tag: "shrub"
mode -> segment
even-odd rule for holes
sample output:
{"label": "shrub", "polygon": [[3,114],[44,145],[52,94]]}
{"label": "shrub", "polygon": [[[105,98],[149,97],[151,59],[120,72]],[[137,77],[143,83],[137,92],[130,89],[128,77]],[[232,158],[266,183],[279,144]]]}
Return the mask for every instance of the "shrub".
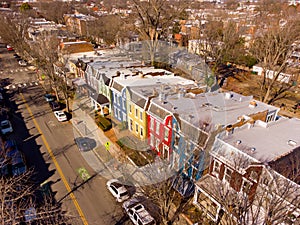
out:
{"label": "shrub", "polygon": [[99,116],[97,119],[97,125],[104,131],[106,131],[112,128],[112,124],[109,120],[102,116]]}

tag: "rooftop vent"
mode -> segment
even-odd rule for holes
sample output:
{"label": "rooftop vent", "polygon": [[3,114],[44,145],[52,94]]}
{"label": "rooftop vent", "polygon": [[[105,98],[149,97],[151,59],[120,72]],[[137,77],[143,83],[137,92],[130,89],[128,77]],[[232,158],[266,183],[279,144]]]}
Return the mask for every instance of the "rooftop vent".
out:
{"label": "rooftop vent", "polygon": [[240,140],[238,140],[234,143],[237,145],[241,144],[243,142]]}
{"label": "rooftop vent", "polygon": [[287,144],[290,146],[295,147],[297,144],[297,142],[293,140],[288,140]]}
{"label": "rooftop vent", "polygon": [[255,108],[257,105],[256,101],[251,101],[249,104],[250,109],[251,108]]}
{"label": "rooftop vent", "polygon": [[233,94],[229,92],[226,92],[225,95],[225,99],[229,99],[233,97]]}
{"label": "rooftop vent", "polygon": [[252,147],[250,148],[251,152],[255,152],[256,150],[256,148],[254,147]]}

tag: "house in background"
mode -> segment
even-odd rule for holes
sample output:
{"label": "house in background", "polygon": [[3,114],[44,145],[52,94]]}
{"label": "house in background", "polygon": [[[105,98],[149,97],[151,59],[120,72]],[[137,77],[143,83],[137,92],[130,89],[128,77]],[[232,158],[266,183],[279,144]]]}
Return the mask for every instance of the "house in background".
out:
{"label": "house in background", "polygon": [[90,22],[95,20],[96,18],[90,15],[86,15],[78,13],[74,13],[76,14],[66,14],[64,15],[64,19],[67,29],[71,32],[77,34],[81,36],[88,36],[88,27]]}
{"label": "house in background", "polygon": [[[217,137],[210,153],[210,161],[209,172],[200,180],[196,184],[196,189],[194,197],[194,204],[206,213],[209,218],[215,222],[221,222],[221,224],[240,224],[242,220],[245,224],[266,224],[266,218],[272,224],[290,224],[292,219],[299,220],[300,211],[299,204],[300,191],[299,187],[300,179],[299,173],[300,169],[299,162],[300,158],[300,120],[294,119],[281,118],[276,121],[270,122],[263,122],[260,120],[254,120],[254,123],[245,123],[233,131],[220,133]],[[243,211],[239,210],[242,206]]]}

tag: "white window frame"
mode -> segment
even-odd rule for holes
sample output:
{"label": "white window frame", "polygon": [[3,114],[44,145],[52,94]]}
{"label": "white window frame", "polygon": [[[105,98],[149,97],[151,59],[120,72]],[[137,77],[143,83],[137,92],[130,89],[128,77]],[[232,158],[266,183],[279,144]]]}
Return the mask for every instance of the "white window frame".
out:
{"label": "white window frame", "polygon": [[275,112],[268,114],[266,118],[266,121],[267,123],[273,121],[275,117]]}
{"label": "white window frame", "polygon": [[[231,168],[227,167],[225,167],[223,178],[223,181],[228,183],[229,185],[232,177],[233,170]],[[230,171],[230,176],[228,173],[228,171]],[[229,177],[229,181],[227,178]]]}
{"label": "white window frame", "polygon": [[140,120],[143,121],[143,113],[144,112],[140,111]]}
{"label": "white window frame", "polygon": [[[180,135],[176,133],[175,136],[174,140],[175,138],[174,142],[174,146],[177,150],[178,148],[179,143],[180,139]],[[178,143],[176,143],[176,141],[178,138]]]}
{"label": "white window frame", "polygon": [[132,114],[132,104],[129,104],[129,113]]}
{"label": "white window frame", "polygon": [[155,141],[154,136],[154,135],[150,133],[150,144],[152,147],[156,147],[154,145],[154,139]]}
{"label": "white window frame", "polygon": [[[220,174],[221,167],[222,163],[221,162],[214,159],[213,165],[212,174],[219,178]],[[216,169],[217,167],[218,169],[219,170]],[[216,166],[217,165],[219,166]]]}
{"label": "white window frame", "polygon": [[133,120],[131,119],[129,119],[129,130],[132,131],[133,131]]}
{"label": "white window frame", "polygon": [[135,123],[135,131],[138,135],[139,131],[139,124],[137,123]]}
{"label": "white window frame", "polygon": [[160,141],[161,140],[157,139],[155,141],[155,147],[158,152],[160,151],[159,147],[160,143]]}
{"label": "white window frame", "polygon": [[168,146],[164,144],[163,145],[163,157],[165,155],[165,151],[167,151],[167,159],[169,162],[170,158],[170,150],[169,146]]}
{"label": "white window frame", "polygon": [[152,130],[153,132],[154,128],[154,120],[151,116],[150,119],[150,130]]}
{"label": "white window frame", "polygon": [[258,175],[257,171],[255,171],[251,170],[250,172],[250,176],[249,176],[252,181],[257,182],[258,180]]}
{"label": "white window frame", "polygon": [[245,192],[244,189],[245,183],[251,184],[250,185],[250,187],[248,191],[250,191],[251,188],[253,184],[250,180],[247,180],[247,179],[243,177],[242,183],[241,186],[240,192],[245,194],[249,194],[249,192]]}
{"label": "white window frame", "polygon": [[139,112],[138,108],[135,108],[135,117],[138,118],[138,112]]}
{"label": "white window frame", "polygon": [[164,129],[164,140],[168,141],[169,135],[170,130],[166,127]]}
{"label": "white window frame", "polygon": [[155,128],[156,134],[159,134],[160,128],[160,122],[158,121],[156,121],[156,130]]}
{"label": "white window frame", "polygon": [[143,127],[141,125],[140,130],[140,136],[143,137],[144,136]]}

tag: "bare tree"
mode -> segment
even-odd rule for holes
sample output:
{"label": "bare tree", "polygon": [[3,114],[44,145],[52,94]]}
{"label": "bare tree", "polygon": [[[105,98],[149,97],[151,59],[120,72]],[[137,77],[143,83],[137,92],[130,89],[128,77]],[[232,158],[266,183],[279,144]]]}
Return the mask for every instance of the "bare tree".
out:
{"label": "bare tree", "polygon": [[288,66],[288,60],[290,57],[293,50],[293,43],[300,39],[300,22],[296,19],[291,20],[285,20],[283,25],[279,20],[273,21],[265,25],[264,29],[259,30],[259,34],[256,35],[250,48],[251,53],[258,61],[263,70],[261,78],[259,82],[260,90],[259,97],[260,95],[260,100],[269,104],[270,104],[281,98],[285,97],[286,92],[292,88],[292,83],[290,82],[288,83],[282,82],[281,73],[285,72]]}
{"label": "bare tree", "polygon": [[[180,196],[179,194],[173,187],[176,177],[181,176],[174,171],[172,171],[168,165],[168,163],[161,159],[157,159],[156,163],[159,162],[158,166],[151,166],[152,169],[145,173],[149,180],[147,186],[142,186],[139,190],[155,205],[151,211],[156,213],[155,217],[160,219],[160,224],[171,225],[177,220],[180,214],[185,211],[191,202],[192,196],[184,197]],[[153,181],[150,185],[149,181]]]}
{"label": "bare tree", "polygon": [[185,2],[181,1],[180,3],[176,4],[171,4],[170,2],[162,0],[154,0],[144,1],[132,0],[134,8],[134,12],[137,16],[137,20],[135,21],[136,29],[139,34],[141,39],[147,41],[148,48],[150,56],[151,62],[153,65],[155,61],[155,52],[158,44],[158,40],[168,33],[169,27],[173,25],[174,19],[180,17],[181,14],[183,14],[187,6]]}
{"label": "bare tree", "polygon": [[73,13],[74,9],[75,8],[74,3],[70,2],[54,1],[40,1],[37,3],[41,16],[42,16],[48,20],[53,21],[57,23],[64,24],[64,14]]}
{"label": "bare tree", "polygon": [[123,23],[121,18],[117,15],[109,15],[105,16],[102,16],[93,21],[90,21],[88,28],[87,26],[88,32],[88,36],[94,39],[96,39],[96,42],[98,42],[97,39],[103,39],[103,41],[107,44],[116,44],[118,40],[117,41],[118,37],[123,30],[123,28],[126,24]]}
{"label": "bare tree", "polygon": [[4,42],[13,46],[19,53],[22,57],[27,58],[30,56],[30,46],[28,42],[26,41],[27,37],[27,31],[29,23],[27,18],[26,18],[21,15],[20,14],[17,18],[10,14],[8,15],[0,15],[0,20],[1,24],[5,24],[5,26],[1,26],[0,29],[0,34],[1,38]]}
{"label": "bare tree", "polygon": [[[213,65],[212,69],[213,73],[218,74],[218,70],[219,66],[225,63],[230,62],[235,62],[239,57],[241,55],[245,54],[244,45],[244,41],[241,35],[243,31],[243,27],[239,26],[236,22],[232,21],[229,18],[226,23],[221,20],[216,20],[212,18],[209,18],[203,29],[203,37],[199,41],[199,48],[201,51],[200,53],[204,56],[205,62],[209,62],[208,58],[213,60]],[[218,16],[221,18],[226,18],[226,15],[222,14]]]}
{"label": "bare tree", "polygon": [[32,52],[31,53],[33,57],[35,60],[35,64],[48,79],[49,81],[50,89],[54,90],[54,91],[56,95],[57,99],[59,99],[58,88],[57,81],[58,83],[58,77],[56,73],[55,75],[54,66],[53,66],[58,60],[58,52],[59,40],[53,35],[49,34],[46,32],[40,34],[39,37],[38,41],[32,44],[31,47]]}
{"label": "bare tree", "polygon": [[[219,220],[218,218],[217,224],[222,224],[231,225],[238,224],[243,225],[266,224],[293,224],[297,218],[296,218],[300,211],[300,199],[299,186],[291,180],[287,179],[263,164],[254,166],[256,167],[261,165],[262,171],[250,178],[254,181],[252,182],[241,183],[241,178],[237,174],[240,168],[246,168],[249,166],[249,162],[243,154],[235,154],[234,159],[233,171],[231,174],[231,179],[226,178],[212,177],[212,175],[207,175],[200,186],[203,189],[207,190],[209,195],[219,203],[221,207],[219,211],[212,209],[212,206],[208,206],[204,209],[204,213],[210,211],[218,212]],[[204,202],[209,201],[204,194],[199,194],[198,198],[198,202],[201,202],[203,207]]]}
{"label": "bare tree", "polygon": [[0,177],[0,186],[1,184],[0,193],[0,224],[6,225],[9,224],[18,224],[27,220],[27,222],[34,222],[37,224],[64,224],[71,221],[71,217],[65,215],[65,214],[62,210],[60,205],[56,203],[52,195],[44,196],[44,199],[40,199],[38,200],[36,195],[39,191],[39,187],[30,181],[32,175],[32,171],[30,170],[21,175],[12,177]]}

